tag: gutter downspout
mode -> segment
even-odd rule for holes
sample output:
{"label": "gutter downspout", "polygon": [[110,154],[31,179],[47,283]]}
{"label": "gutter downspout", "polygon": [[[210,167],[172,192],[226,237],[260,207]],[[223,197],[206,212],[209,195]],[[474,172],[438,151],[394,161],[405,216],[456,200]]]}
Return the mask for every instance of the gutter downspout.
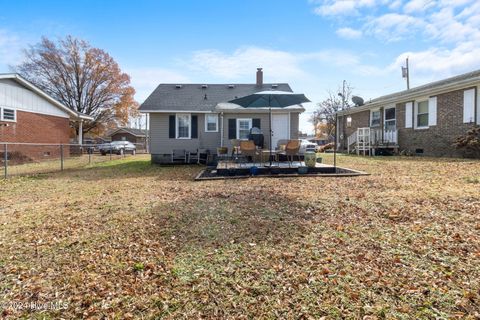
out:
{"label": "gutter downspout", "polygon": [[221,119],[220,123],[221,121],[221,129],[220,131],[221,135],[220,139],[221,145],[222,148],[224,145],[224,114],[222,111],[220,114]]}

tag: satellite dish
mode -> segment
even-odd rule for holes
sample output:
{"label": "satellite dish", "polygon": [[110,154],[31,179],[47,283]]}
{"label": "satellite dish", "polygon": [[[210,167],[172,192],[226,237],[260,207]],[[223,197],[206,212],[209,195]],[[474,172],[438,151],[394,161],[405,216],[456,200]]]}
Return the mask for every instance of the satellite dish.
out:
{"label": "satellite dish", "polygon": [[355,105],[356,106],[360,106],[364,105],[364,99],[358,96],[352,96],[352,101]]}

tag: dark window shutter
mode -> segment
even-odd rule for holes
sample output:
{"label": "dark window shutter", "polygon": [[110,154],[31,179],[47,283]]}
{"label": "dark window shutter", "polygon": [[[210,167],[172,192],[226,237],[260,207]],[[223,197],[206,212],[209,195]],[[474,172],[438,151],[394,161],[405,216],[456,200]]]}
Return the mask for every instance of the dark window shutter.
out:
{"label": "dark window shutter", "polygon": [[197,139],[198,137],[198,116],[196,115],[192,115],[191,118],[191,138],[193,139]]}
{"label": "dark window shutter", "polygon": [[170,115],[169,118],[169,138],[171,139],[175,139],[176,131],[176,127],[175,129],[176,123],[176,119],[175,115]]}
{"label": "dark window shutter", "polygon": [[252,119],[252,127],[255,127],[261,129],[260,124],[260,119],[258,118],[254,119],[256,118]]}
{"label": "dark window shutter", "polygon": [[229,119],[228,122],[228,139],[236,139],[236,119]]}

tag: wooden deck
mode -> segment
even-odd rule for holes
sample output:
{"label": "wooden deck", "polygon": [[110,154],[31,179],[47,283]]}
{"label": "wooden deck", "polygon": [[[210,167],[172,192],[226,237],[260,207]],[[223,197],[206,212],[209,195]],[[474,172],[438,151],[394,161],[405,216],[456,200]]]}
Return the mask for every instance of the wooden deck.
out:
{"label": "wooden deck", "polygon": [[[252,167],[263,168],[270,168],[269,162],[265,162],[261,163],[258,162],[254,163],[253,162],[241,163],[229,160],[220,160],[217,165],[217,170],[234,169],[248,169]],[[286,169],[290,168],[291,169],[299,169],[297,168],[305,166],[304,161],[293,161],[292,163],[288,162],[272,162],[272,167],[277,168]],[[320,163],[316,163],[316,168],[327,168],[332,166]]]}

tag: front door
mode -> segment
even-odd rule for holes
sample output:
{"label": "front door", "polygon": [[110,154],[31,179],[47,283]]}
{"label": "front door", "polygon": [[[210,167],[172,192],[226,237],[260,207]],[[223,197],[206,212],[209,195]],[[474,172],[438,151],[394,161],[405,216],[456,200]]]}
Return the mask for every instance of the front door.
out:
{"label": "front door", "polygon": [[277,146],[279,140],[286,140],[290,139],[289,114],[272,114],[272,146],[274,150]]}

